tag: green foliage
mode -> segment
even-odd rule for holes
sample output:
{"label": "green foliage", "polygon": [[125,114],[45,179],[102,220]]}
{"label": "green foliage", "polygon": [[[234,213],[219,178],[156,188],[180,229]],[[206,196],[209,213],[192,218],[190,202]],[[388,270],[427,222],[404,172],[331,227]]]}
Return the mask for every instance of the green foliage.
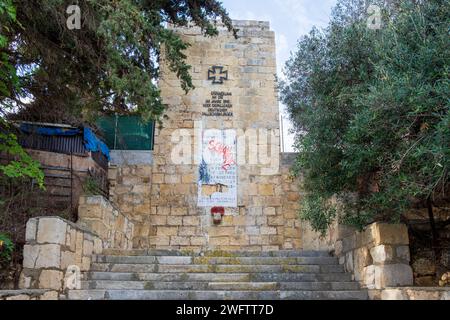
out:
{"label": "green foliage", "polygon": [[13,134],[0,132],[0,153],[6,154],[11,156],[14,159],[5,164],[0,164],[0,172],[6,177],[15,179],[24,178],[29,178],[34,179],[40,188],[44,189],[44,174],[41,169],[39,162],[33,160],[17,142],[17,137]]}
{"label": "green foliage", "polygon": [[[281,96],[296,127],[296,146],[300,152],[295,170],[304,177],[304,186],[308,194],[302,209],[302,217],[310,221],[315,229],[324,232],[333,220],[337,202],[343,206],[341,219],[346,223],[360,227],[377,220],[398,221],[402,213],[413,204],[425,201],[428,197],[437,198],[444,196],[449,182],[450,152],[449,76],[450,64],[449,20],[450,8],[447,1],[441,0],[416,3],[409,1],[392,2],[391,7],[385,8],[383,27],[379,30],[367,29],[363,1],[350,2],[355,6],[349,6],[350,1],[341,0],[335,10],[329,26],[324,30],[313,29],[310,34],[299,41],[298,50],[286,65],[287,82],[282,83]],[[337,197],[338,202],[329,201],[333,196]]]}
{"label": "green foliage", "polygon": [[[14,159],[6,163],[0,164],[0,173],[9,178],[17,179],[26,177],[35,179],[39,187],[43,188],[44,178],[43,172],[41,171],[39,163],[33,160],[17,142],[17,138],[14,134],[10,133],[9,127],[5,120],[1,116],[0,121],[0,153],[10,156]],[[10,42],[8,36],[13,28],[20,28],[20,24],[16,21],[16,9],[11,0],[0,0],[0,101],[2,97],[11,97],[13,91],[18,89],[19,85],[19,80],[15,67],[10,61],[7,51]]]}
{"label": "green foliage", "polygon": [[17,88],[18,83],[18,79],[15,68],[9,60],[8,54],[5,51],[9,44],[8,38],[6,34],[10,32],[13,25],[17,25],[16,15],[16,11],[14,5],[12,4],[12,0],[0,0],[0,98],[3,96],[9,96],[12,88],[14,87]]}
{"label": "green foliage", "polygon": [[11,260],[12,254],[14,250],[14,245],[10,238],[5,234],[1,233],[0,234],[0,265],[8,263]]}
{"label": "green foliage", "polygon": [[[13,1],[17,8],[17,18],[23,26],[13,26],[7,33],[8,39],[15,39],[14,44],[9,46],[7,52],[12,63],[18,66],[20,73],[20,88],[14,91],[13,102],[20,107],[20,113],[17,118],[35,121],[54,122],[64,122],[77,125],[84,121],[92,121],[100,112],[135,113],[142,115],[144,119],[159,119],[164,110],[157,84],[159,77],[159,59],[162,54],[168,66],[180,79],[182,87],[187,91],[194,87],[189,72],[191,67],[186,63],[184,51],[188,46],[179,36],[166,27],[168,23],[177,26],[185,26],[190,22],[200,27],[206,36],[212,36],[218,33],[215,23],[220,18],[230,30],[234,31],[227,13],[217,0],[142,1],[124,0],[119,1],[101,0],[70,1],[64,0],[39,0]],[[68,6],[76,4],[81,8],[81,28],[70,30],[65,23],[72,14],[66,13]],[[12,102],[7,99],[0,100],[3,105]]]}
{"label": "green foliage", "polygon": [[83,190],[86,195],[91,196],[97,195],[101,195],[101,191],[100,193],[101,188],[98,182],[92,177],[87,177],[84,182],[83,185]]}

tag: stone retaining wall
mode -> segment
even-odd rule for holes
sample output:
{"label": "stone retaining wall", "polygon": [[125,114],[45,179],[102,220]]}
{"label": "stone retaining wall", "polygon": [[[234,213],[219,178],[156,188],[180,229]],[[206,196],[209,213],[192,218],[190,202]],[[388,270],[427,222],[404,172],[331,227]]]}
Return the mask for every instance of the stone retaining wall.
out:
{"label": "stone retaining wall", "polygon": [[[101,253],[105,248],[122,249],[132,249],[133,223],[107,200],[100,196],[80,196],[79,219],[77,225],[59,217],[44,217],[32,218],[27,222],[26,231],[26,243],[24,247],[24,253],[23,270],[21,274],[19,286],[22,289],[45,289],[52,290],[59,295],[64,293],[68,280],[74,276],[79,276],[79,272],[90,270],[92,255]],[[31,292],[29,299],[41,299],[34,296],[36,292]],[[55,295],[47,293],[45,298]],[[23,298],[27,294],[18,293]]]}
{"label": "stone retaining wall", "polygon": [[151,212],[151,195],[152,165],[132,165],[124,164],[119,166],[110,166],[108,174],[110,190],[110,199],[118,209],[130,219],[134,225],[134,233],[132,240],[134,248],[148,247],[148,236],[155,233],[155,227],[150,225],[149,221]]}
{"label": "stone retaining wall", "polygon": [[0,290],[0,300],[57,300],[60,294],[56,291],[51,290],[33,289],[29,289],[25,290]]}
{"label": "stone retaining wall", "polygon": [[79,215],[78,224],[81,226],[91,231],[97,235],[103,240],[105,248],[128,249],[132,248],[134,225],[130,219],[120,210],[114,207],[111,202],[101,196],[81,196],[79,202],[78,217]]}
{"label": "stone retaining wall", "polygon": [[403,287],[399,288],[388,288],[381,290],[369,290],[369,296],[374,300],[450,300],[450,287],[443,288],[435,287]]}
{"label": "stone retaining wall", "polygon": [[90,267],[92,254],[101,254],[103,247],[102,239],[90,231],[75,224],[58,217],[40,217],[31,219],[27,222],[26,235],[26,244],[24,247],[24,253],[23,270],[20,279],[19,287],[22,289],[50,289],[62,293],[65,287],[65,282],[71,274],[67,273],[68,266],[77,271],[87,271]]}
{"label": "stone retaining wall", "polygon": [[363,232],[358,232],[348,227],[338,226],[337,237],[335,244],[335,254],[339,258],[339,262],[344,265],[346,271],[354,274],[355,280],[359,281],[363,287],[370,289],[383,289],[388,287],[409,286],[413,285],[413,277],[412,270],[409,264],[410,259],[408,231],[406,226],[402,224],[373,223],[365,228]]}

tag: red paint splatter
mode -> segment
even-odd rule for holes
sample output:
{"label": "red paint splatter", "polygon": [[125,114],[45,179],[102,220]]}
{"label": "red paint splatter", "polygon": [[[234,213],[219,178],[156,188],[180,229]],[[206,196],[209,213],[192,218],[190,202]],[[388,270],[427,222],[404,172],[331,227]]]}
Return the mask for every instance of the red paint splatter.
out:
{"label": "red paint splatter", "polygon": [[223,156],[223,162],[224,160],[222,167],[226,172],[233,165],[237,164],[236,163],[231,152],[231,147],[224,144],[213,139],[214,140],[210,140],[208,144],[209,144],[208,149],[219,154]]}

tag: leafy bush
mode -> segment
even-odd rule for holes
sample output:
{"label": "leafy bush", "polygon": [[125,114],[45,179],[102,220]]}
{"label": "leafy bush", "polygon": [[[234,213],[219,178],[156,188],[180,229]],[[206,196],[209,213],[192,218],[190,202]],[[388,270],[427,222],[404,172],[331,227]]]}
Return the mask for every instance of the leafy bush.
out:
{"label": "leafy bush", "polygon": [[13,251],[14,249],[14,245],[10,238],[5,234],[1,233],[0,234],[0,264],[5,264],[9,262],[11,260]]}
{"label": "leafy bush", "polygon": [[[412,205],[444,197],[449,183],[450,153],[450,115],[449,110],[450,82],[450,43],[448,39],[448,24],[450,13],[448,1],[441,0],[417,2],[413,1],[390,1],[390,7],[385,8],[382,28],[378,30],[368,28],[364,1],[341,0],[335,9],[329,26],[324,30],[313,30],[299,41],[298,50],[286,64],[286,80],[281,86],[281,95],[296,129],[296,144],[299,154],[295,168],[297,174],[302,174],[307,195],[302,207],[301,216],[312,223],[313,228],[324,233],[335,218],[336,203],[342,204],[342,221],[360,228],[375,220],[398,221],[404,211]],[[338,201],[328,201],[335,196]]]}

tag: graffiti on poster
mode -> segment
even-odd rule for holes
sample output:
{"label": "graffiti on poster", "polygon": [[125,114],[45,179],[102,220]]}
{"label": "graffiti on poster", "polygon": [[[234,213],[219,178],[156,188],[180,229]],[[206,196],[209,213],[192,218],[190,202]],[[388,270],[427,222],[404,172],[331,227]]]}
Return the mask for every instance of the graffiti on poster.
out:
{"label": "graffiti on poster", "polygon": [[203,207],[212,207],[216,206],[229,207],[237,207],[237,174],[236,151],[237,140],[235,130],[204,130],[202,135],[201,152],[198,180],[198,206]]}

